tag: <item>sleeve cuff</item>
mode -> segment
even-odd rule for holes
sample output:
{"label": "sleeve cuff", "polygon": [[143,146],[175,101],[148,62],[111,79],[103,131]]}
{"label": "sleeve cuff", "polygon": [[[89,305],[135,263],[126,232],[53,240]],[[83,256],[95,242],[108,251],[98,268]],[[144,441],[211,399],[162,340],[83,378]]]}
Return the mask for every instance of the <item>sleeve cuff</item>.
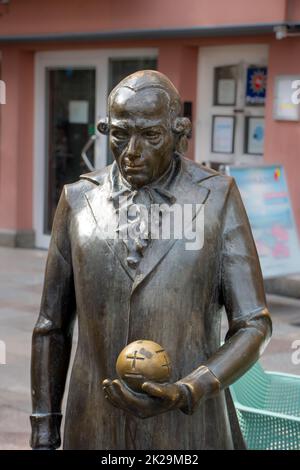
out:
{"label": "sleeve cuff", "polygon": [[62,413],[56,413],[44,414],[34,414],[30,416],[32,431],[30,445],[32,449],[45,449],[54,450],[60,447],[61,443],[60,432],[60,428],[62,417]]}
{"label": "sleeve cuff", "polygon": [[189,415],[193,414],[198,405],[202,398],[210,398],[218,394],[221,388],[220,382],[215,375],[211,372],[209,368],[205,366],[201,366],[184,378],[177,383],[183,386],[182,389],[186,397],[186,404],[180,408],[182,412]]}

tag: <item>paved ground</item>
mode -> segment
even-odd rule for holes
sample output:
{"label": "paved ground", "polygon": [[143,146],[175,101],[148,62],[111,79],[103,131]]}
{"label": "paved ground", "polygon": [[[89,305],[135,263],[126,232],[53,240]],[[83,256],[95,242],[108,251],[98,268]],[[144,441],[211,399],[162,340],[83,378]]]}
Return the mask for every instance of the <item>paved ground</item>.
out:
{"label": "paved ground", "polygon": [[[40,299],[46,255],[45,251],[0,248],[0,339],[6,343],[6,365],[0,365],[0,449],[28,449],[29,436],[30,432],[29,423],[30,405],[30,362],[31,334],[37,316]],[[268,296],[268,303],[273,316],[274,332],[272,340],[261,361],[266,369],[281,371],[300,375],[300,365],[293,365],[291,357],[293,352],[292,345],[293,341],[300,340],[300,300],[295,300],[274,296]]]}

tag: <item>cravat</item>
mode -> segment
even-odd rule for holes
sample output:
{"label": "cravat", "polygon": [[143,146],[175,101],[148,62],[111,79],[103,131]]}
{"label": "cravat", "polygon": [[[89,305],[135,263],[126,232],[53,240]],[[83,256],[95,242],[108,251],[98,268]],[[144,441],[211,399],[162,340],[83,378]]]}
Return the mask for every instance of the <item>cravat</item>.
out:
{"label": "cravat", "polygon": [[123,241],[127,249],[127,263],[131,268],[136,269],[143,255],[151,240],[151,224],[160,222],[151,218],[151,205],[154,204],[160,205],[164,203],[172,204],[175,199],[173,195],[163,188],[157,187],[151,187],[145,186],[138,190],[131,190],[128,188],[112,195],[113,200],[117,199],[116,210],[118,214],[119,223],[117,229],[118,235]]}
{"label": "cravat", "polygon": [[151,241],[151,223],[159,224],[159,219],[153,220],[151,217],[151,204],[159,205],[166,204],[170,205],[174,203],[176,199],[165,187],[172,177],[174,166],[173,161],[166,173],[155,183],[144,186],[139,189],[134,189],[119,175],[118,181],[114,185],[110,197],[114,204],[115,209],[117,213],[119,222],[116,230],[118,234],[118,238],[121,238],[127,249],[127,265],[133,269],[136,269],[139,263]]}

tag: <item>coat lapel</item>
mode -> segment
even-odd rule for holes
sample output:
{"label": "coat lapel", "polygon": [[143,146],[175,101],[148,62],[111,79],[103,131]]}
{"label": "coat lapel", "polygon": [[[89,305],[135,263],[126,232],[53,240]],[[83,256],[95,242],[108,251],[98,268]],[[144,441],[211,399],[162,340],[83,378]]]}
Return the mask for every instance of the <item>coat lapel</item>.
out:
{"label": "coat lapel", "polygon": [[116,213],[112,202],[109,198],[110,190],[110,184],[107,177],[102,186],[98,186],[84,194],[87,201],[88,206],[91,211],[98,230],[98,236],[105,241],[111,251],[118,259],[122,267],[131,280],[134,281],[134,273],[129,267],[126,262],[126,248],[123,242],[115,236],[115,230],[118,222]]}
{"label": "coat lapel", "polygon": [[[166,256],[178,239],[171,238],[164,240],[162,239],[152,240],[151,245],[147,248],[138,268],[137,271],[132,288],[132,295],[135,290],[155,268]],[[181,170],[180,174],[178,176],[174,186],[170,192],[176,197],[176,204],[179,204],[182,208],[186,204],[204,204],[209,194],[209,190],[203,186],[199,185],[198,181],[193,181],[191,175],[186,171]],[[193,221],[201,209],[201,205],[194,214],[192,219]]]}

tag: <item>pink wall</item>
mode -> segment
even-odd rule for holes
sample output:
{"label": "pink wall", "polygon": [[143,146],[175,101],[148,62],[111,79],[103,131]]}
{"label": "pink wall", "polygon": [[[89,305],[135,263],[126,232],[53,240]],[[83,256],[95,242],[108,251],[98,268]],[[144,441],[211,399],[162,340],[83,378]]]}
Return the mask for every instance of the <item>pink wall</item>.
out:
{"label": "pink wall", "polygon": [[300,18],[300,4],[299,0],[288,0],[286,3],[286,20],[289,21],[295,21]]}
{"label": "pink wall", "polygon": [[19,111],[20,115],[19,124],[19,140],[20,144],[19,148],[18,165],[18,204],[17,213],[18,229],[28,230],[32,228],[33,222],[33,210],[32,206],[33,196],[33,139],[34,95],[34,53],[30,51],[23,51],[21,58],[21,93],[19,97]]}
{"label": "pink wall", "polygon": [[[78,31],[98,31],[120,29],[167,28],[234,24],[267,23],[284,21],[286,12],[286,0],[187,0],[183,1],[165,0],[89,0],[85,1],[79,0],[12,0],[8,6],[2,7],[3,14],[0,18],[0,34],[23,34]],[[298,9],[294,8],[291,14],[299,13]]]}
{"label": "pink wall", "polygon": [[286,171],[287,179],[293,203],[294,210],[299,232],[300,232],[300,185],[299,181],[300,169],[300,159],[299,155],[300,141],[300,122],[276,121],[273,118],[274,80],[277,75],[300,74],[300,42],[299,38],[288,38],[281,41],[273,40],[270,45],[269,59],[268,86],[266,112],[266,127],[265,158],[266,162],[275,163],[282,163]]}
{"label": "pink wall", "polygon": [[1,119],[0,168],[0,227],[7,229],[32,229],[32,179],[33,169],[32,165],[33,143],[33,53],[21,51],[14,47],[4,47],[1,49],[2,55],[2,78],[6,84],[6,104],[0,106]]}
{"label": "pink wall", "polygon": [[1,116],[1,145],[0,149],[1,153],[0,168],[0,216],[1,226],[10,229],[16,228],[17,222],[16,218],[17,196],[17,159],[19,142],[18,137],[18,124],[16,121],[16,116],[18,112],[19,88],[19,78],[20,74],[19,65],[19,50],[2,50],[2,78],[6,84],[6,104],[0,106]]}

